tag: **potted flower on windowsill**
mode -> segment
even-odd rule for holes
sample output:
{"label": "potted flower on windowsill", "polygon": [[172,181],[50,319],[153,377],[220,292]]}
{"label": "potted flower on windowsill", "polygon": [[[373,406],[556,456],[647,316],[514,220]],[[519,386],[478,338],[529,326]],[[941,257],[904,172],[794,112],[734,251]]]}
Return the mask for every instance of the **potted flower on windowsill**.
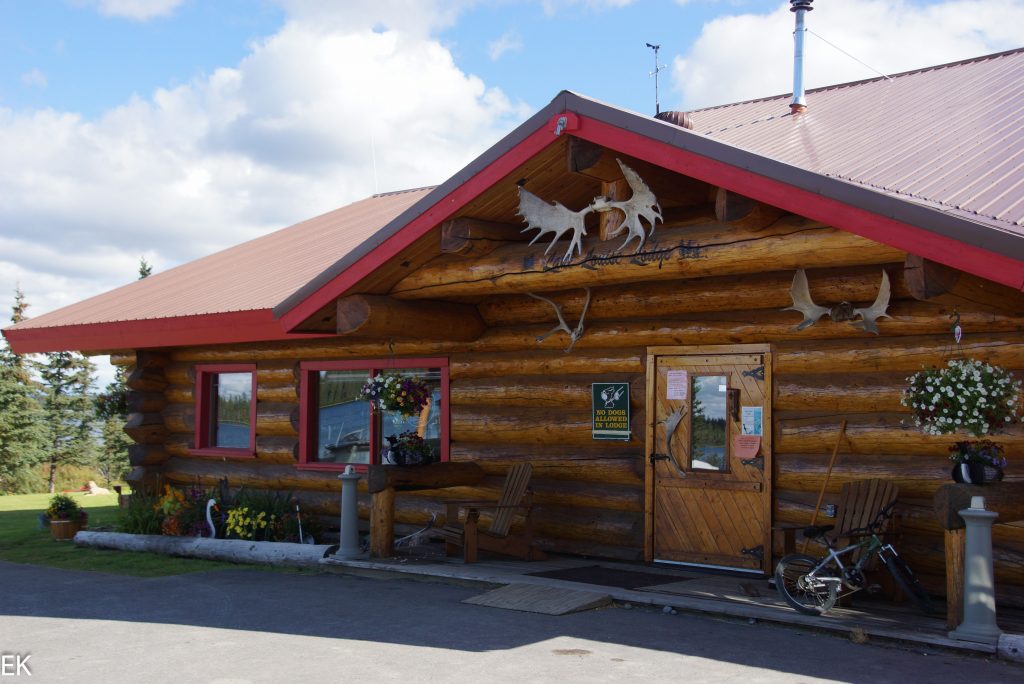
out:
{"label": "potted flower on windowsill", "polygon": [[976,441],[959,441],[950,447],[950,459],[954,464],[953,477],[956,482],[968,484],[982,484],[986,481],[998,481],[1003,479],[1003,469],[1007,464],[1003,447],[989,440],[980,440]]}
{"label": "potted flower on windowsill", "polygon": [[425,383],[413,377],[389,374],[381,374],[370,378],[366,381],[361,389],[361,395],[379,409],[398,412],[404,417],[417,416],[429,402],[431,394],[430,387]]}
{"label": "potted flower on windowsill", "polygon": [[[944,368],[925,369],[907,378],[909,384],[901,402],[910,409],[915,423],[926,435],[941,435],[964,432],[979,438],[992,434],[1016,421],[1019,416],[1021,383],[1007,370],[975,359],[957,359],[949,361]],[[1006,462],[1001,447],[990,440],[959,441],[950,448],[951,459],[955,465],[954,477],[967,482],[981,484],[968,471],[973,464],[975,477],[982,477],[984,465],[998,469],[999,475]]]}
{"label": "potted flower on windowsill", "polygon": [[68,540],[73,538],[76,533],[87,526],[88,516],[87,512],[71,497],[63,494],[58,494],[51,499],[46,514],[50,522],[51,534],[55,540]]}
{"label": "potted flower on windowsill", "polygon": [[407,466],[430,464],[436,460],[434,449],[425,439],[414,432],[408,431],[397,435],[390,435],[386,437],[388,443],[384,448],[384,454],[382,454],[382,462],[387,464]]}

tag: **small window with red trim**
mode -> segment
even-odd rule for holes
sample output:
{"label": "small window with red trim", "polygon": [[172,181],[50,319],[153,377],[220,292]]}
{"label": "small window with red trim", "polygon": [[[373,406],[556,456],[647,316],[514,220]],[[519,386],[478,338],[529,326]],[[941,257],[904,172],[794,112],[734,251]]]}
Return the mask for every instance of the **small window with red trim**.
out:
{"label": "small window with red trim", "polygon": [[[408,359],[400,363],[364,361],[308,362],[301,364],[302,376],[300,442],[300,467],[329,470],[342,468],[350,464],[361,466],[380,463],[389,437],[395,438],[404,433],[416,434],[431,452],[431,460],[448,460],[448,424],[447,415],[448,371],[446,359]],[[420,411],[411,416],[373,406],[360,391],[368,379],[385,372],[425,384],[429,391],[429,399]]]}
{"label": "small window with red trim", "polygon": [[232,364],[228,365],[201,365],[196,367],[196,418],[195,451],[232,456],[251,456],[255,454],[256,380],[256,367],[252,364]]}

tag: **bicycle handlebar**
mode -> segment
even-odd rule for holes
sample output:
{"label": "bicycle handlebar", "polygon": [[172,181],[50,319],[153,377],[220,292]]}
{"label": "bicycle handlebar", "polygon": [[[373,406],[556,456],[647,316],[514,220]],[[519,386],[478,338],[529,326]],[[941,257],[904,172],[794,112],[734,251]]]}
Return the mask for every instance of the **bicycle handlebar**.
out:
{"label": "bicycle handlebar", "polygon": [[880,532],[884,522],[892,517],[892,512],[897,502],[894,500],[879,512],[871,523],[865,527],[848,530],[847,534],[863,533],[868,534],[876,534]]}

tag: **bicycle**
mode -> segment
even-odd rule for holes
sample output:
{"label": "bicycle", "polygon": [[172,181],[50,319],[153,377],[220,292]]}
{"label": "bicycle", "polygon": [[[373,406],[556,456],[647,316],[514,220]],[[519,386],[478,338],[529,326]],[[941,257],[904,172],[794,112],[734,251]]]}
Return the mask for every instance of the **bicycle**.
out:
{"label": "bicycle", "polygon": [[[840,596],[848,595],[867,587],[864,568],[873,556],[877,555],[889,571],[898,587],[920,611],[927,613],[933,612],[928,594],[905,562],[897,553],[891,544],[883,544],[878,535],[885,522],[892,514],[895,501],[879,512],[874,521],[866,527],[847,531],[839,536],[860,540],[840,549],[835,549],[832,540],[824,535],[835,527],[831,525],[807,527],[803,534],[810,539],[821,539],[827,546],[828,554],[821,559],[803,554],[790,554],[783,557],[777,565],[774,576],[777,589],[786,602],[799,612],[809,615],[821,615],[833,607]],[[853,553],[863,551],[855,562],[851,562]],[[843,563],[842,557],[847,557],[848,565]]]}

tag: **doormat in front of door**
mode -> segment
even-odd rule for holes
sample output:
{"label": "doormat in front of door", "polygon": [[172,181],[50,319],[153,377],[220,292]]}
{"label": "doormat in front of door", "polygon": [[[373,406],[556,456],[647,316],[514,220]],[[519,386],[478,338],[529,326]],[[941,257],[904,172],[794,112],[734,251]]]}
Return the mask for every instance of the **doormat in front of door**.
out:
{"label": "doormat in front of door", "polygon": [[694,577],[679,574],[655,573],[611,568],[599,565],[581,567],[530,573],[526,573],[531,576],[627,589],[634,589],[672,583],[694,579]]}

